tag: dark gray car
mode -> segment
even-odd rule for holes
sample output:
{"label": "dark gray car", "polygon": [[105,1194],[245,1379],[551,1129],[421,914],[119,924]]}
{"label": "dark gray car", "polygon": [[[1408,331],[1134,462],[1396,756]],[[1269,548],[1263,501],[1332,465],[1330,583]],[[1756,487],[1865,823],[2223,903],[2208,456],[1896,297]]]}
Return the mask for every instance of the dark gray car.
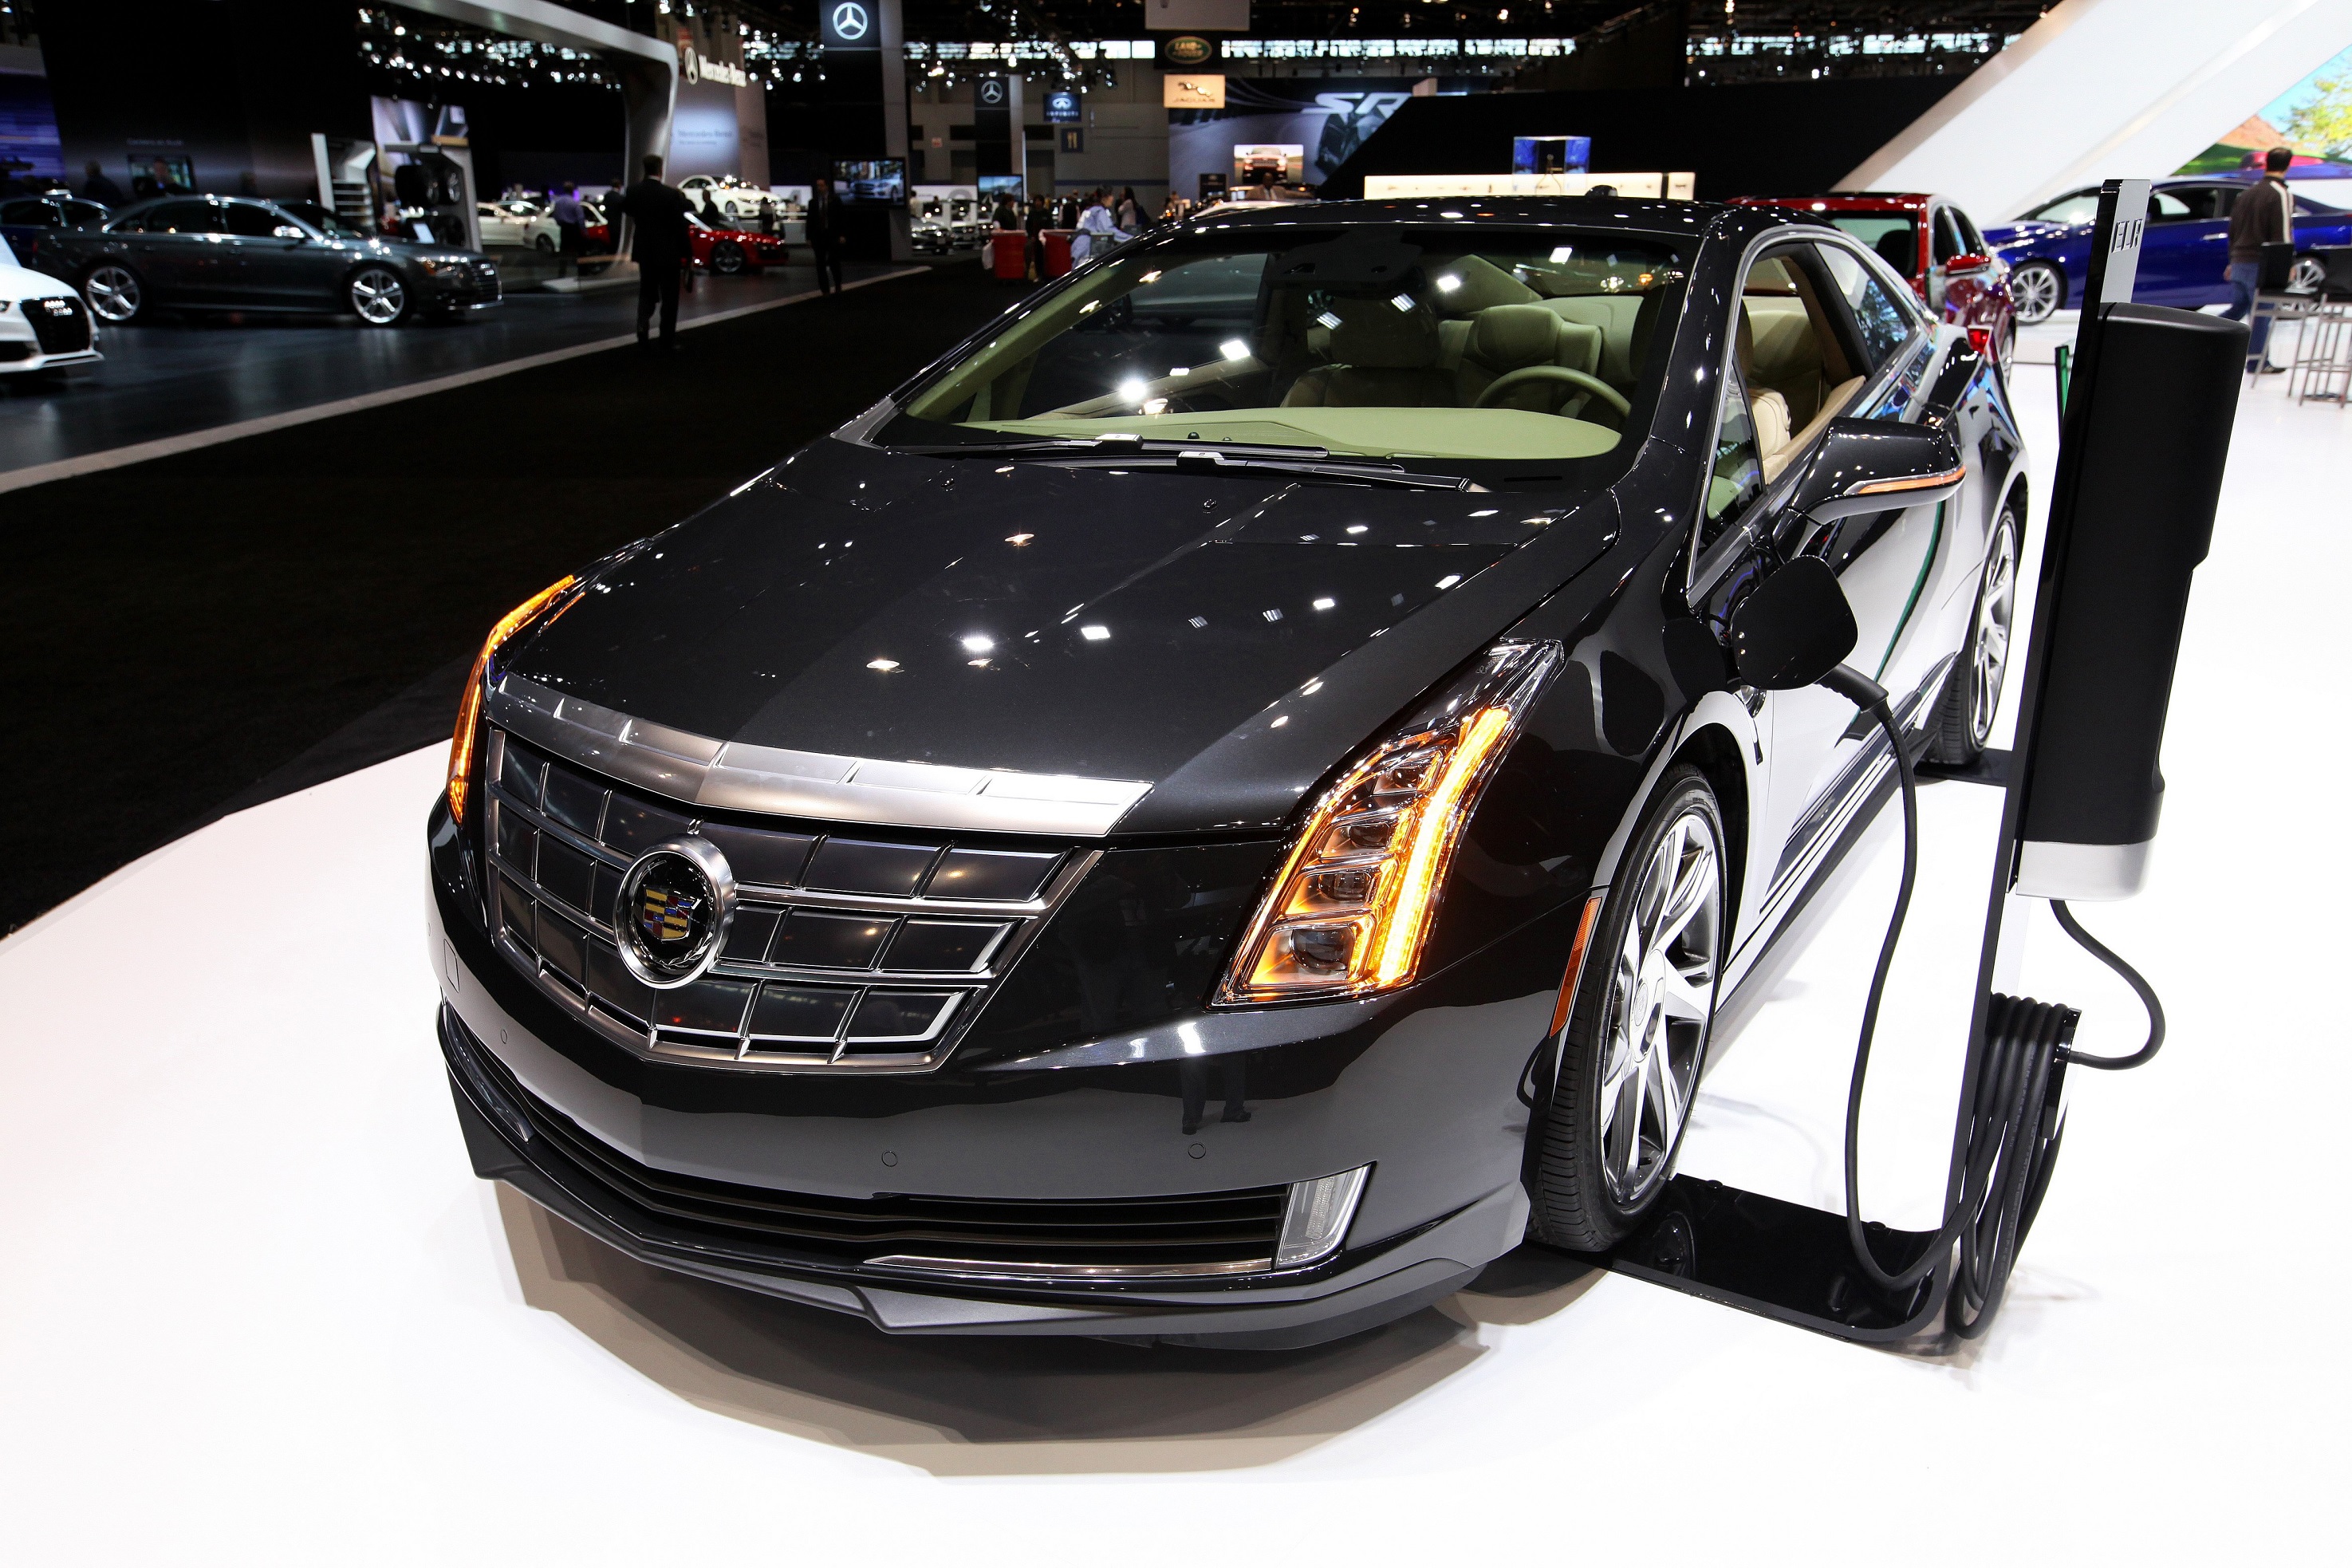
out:
{"label": "dark gray car", "polygon": [[495,306],[501,298],[497,265],[479,253],[363,234],[313,203],[199,196],[167,196],[127,208],[100,229],[61,234],[44,268],[79,287],[95,315],[110,324],[126,324],[158,308],[232,309],[243,310],[350,311],[369,326],[389,327],[421,312],[447,312]]}

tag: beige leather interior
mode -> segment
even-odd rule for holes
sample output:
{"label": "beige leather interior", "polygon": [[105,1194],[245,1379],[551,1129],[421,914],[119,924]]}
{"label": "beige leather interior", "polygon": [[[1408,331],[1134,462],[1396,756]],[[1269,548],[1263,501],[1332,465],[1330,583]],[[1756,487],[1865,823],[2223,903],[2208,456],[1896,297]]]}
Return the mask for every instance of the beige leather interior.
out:
{"label": "beige leather interior", "polygon": [[1439,365],[1441,345],[1437,319],[1422,304],[1402,311],[1388,299],[1344,299],[1332,301],[1330,311],[1337,323],[1328,325],[1328,352],[1332,363],[1301,374],[1285,395],[1284,405],[1374,406],[1450,406],[1455,401],[1455,379]]}
{"label": "beige leather interior", "polygon": [[1821,340],[1804,300],[1792,292],[1744,296],[1738,329],[1738,352],[1743,376],[1749,387],[1764,479],[1773,482],[1852,400],[1863,384],[1863,377],[1849,376],[1831,385],[1830,372],[1845,370],[1843,356]]}
{"label": "beige leather interior", "polygon": [[[1569,322],[1538,303],[1496,305],[1482,310],[1471,321],[1457,374],[1458,400],[1468,407],[1496,380],[1514,370],[1538,365],[1559,366],[1597,375],[1602,352],[1602,335],[1599,328]],[[1550,413],[1590,395],[1559,379],[1530,379],[1504,390],[1491,405]]]}
{"label": "beige leather interior", "polygon": [[[1429,302],[1407,313],[1384,300],[1339,300],[1305,333],[1309,352],[1329,362],[1302,373],[1284,397],[1285,405],[1469,405],[1504,374],[1532,365],[1558,365],[1597,376],[1627,392],[1632,388],[1641,296],[1548,298],[1483,258],[1465,255],[1436,272]],[[1577,416],[1589,406],[1591,395],[1562,380],[1527,381],[1507,390],[1495,405]]]}

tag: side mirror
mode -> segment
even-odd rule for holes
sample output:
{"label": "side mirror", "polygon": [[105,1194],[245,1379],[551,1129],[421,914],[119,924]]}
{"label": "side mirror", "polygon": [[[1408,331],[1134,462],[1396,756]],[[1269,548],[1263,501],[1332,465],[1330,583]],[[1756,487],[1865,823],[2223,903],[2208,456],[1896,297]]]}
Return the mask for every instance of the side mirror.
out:
{"label": "side mirror", "polygon": [[1793,689],[1813,685],[1840,666],[1854,647],[1859,634],[1848,603],[1832,570],[1818,557],[1801,556],[1765,576],[1735,610],[1730,624],[1732,658],[1741,682],[1762,690]]}
{"label": "side mirror", "polygon": [[1932,409],[1916,423],[1881,419],[1838,418],[1831,423],[1790,498],[1790,508],[1818,521],[1949,500],[1965,479],[1965,469],[1950,414]]}
{"label": "side mirror", "polygon": [[1990,268],[1990,258],[1988,255],[1972,253],[1955,257],[1944,264],[1947,276],[1976,272]]}

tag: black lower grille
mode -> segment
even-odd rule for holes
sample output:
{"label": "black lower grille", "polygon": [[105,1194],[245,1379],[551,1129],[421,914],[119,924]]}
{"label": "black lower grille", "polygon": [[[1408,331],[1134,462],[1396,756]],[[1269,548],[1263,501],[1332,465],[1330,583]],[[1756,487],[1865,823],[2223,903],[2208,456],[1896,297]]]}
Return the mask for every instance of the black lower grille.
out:
{"label": "black lower grille", "polygon": [[1037,1263],[1115,1269],[1245,1263],[1265,1266],[1274,1253],[1288,1193],[1284,1185],[1144,1198],[1063,1200],[973,1198],[884,1194],[868,1200],[800,1194],[692,1177],[646,1166],[592,1136],[524,1089],[489,1051],[474,1043],[469,1052],[496,1089],[524,1114],[533,1136],[625,1205],[674,1229],[693,1231],[723,1248],[730,1239],[847,1264],[892,1254],[1009,1264]]}
{"label": "black lower grille", "polygon": [[65,298],[39,298],[24,300],[20,306],[45,355],[86,352],[92,346],[91,321],[80,300]]}

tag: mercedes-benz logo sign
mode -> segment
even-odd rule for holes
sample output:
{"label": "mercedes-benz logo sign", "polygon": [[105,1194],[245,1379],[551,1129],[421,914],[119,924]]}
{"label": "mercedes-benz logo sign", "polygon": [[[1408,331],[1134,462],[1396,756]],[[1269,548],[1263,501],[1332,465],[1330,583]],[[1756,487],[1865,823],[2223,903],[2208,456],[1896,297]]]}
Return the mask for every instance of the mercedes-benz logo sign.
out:
{"label": "mercedes-benz logo sign", "polygon": [[1001,79],[984,79],[980,85],[980,102],[992,106],[1003,103],[1006,94],[1005,85]]}
{"label": "mercedes-benz logo sign", "polygon": [[866,6],[854,0],[843,0],[832,9],[831,17],[834,30],[839,38],[852,41],[862,38],[869,31],[870,20]]}
{"label": "mercedes-benz logo sign", "polygon": [[625,966],[646,984],[661,990],[685,985],[703,973],[719,954],[735,904],[735,881],[726,858],[715,846],[698,837],[686,837],[659,843],[628,867],[609,915]]}

